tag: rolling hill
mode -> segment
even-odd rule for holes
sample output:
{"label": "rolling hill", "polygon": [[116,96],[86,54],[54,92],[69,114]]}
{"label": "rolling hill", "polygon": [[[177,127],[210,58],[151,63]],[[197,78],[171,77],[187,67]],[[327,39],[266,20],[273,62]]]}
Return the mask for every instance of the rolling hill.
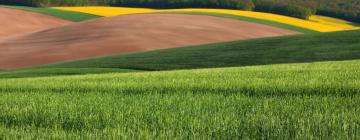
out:
{"label": "rolling hill", "polygon": [[[360,41],[357,39],[360,35],[360,31],[348,31],[342,32],[325,33],[308,35],[300,35],[288,37],[280,37],[242,41],[229,42],[204,45],[180,48],[159,50],[146,52],[117,55],[77,61],[47,65],[11,72],[7,72],[0,75],[4,78],[19,77],[32,77],[58,75],[66,75],[66,69],[73,71],[78,68],[87,69],[95,69],[92,71],[81,72],[79,69],[78,74],[95,73],[102,73],[104,68],[115,69],[151,70],[149,71],[160,70],[195,69],[202,68],[236,67],[243,66],[278,64],[299,63],[325,61],[339,61],[360,59],[359,50],[360,52]],[[17,73],[21,73],[21,76],[17,76]],[[60,72],[55,69],[62,69]],[[95,70],[100,67],[99,71]],[[41,71],[41,75],[40,73],[35,71]]]}
{"label": "rolling hill", "polygon": [[122,68],[149,70],[161,70],[184,69],[204,68],[225,67],[261,65],[285,63],[297,63],[323,61],[334,61],[345,60],[360,59],[360,45],[360,40],[357,39],[360,37],[360,31],[347,31],[343,32],[326,33],[307,35],[301,35],[286,37],[280,37],[242,41],[228,42],[182,48],[169,49],[139,53],[112,56],[72,62],[49,65],[48,67],[68,68],[83,67]]}
{"label": "rolling hill", "polygon": [[0,79],[0,129],[0,133],[10,138],[72,139],[76,138],[93,139],[102,138],[113,139],[117,138],[146,139],[157,138],[162,139],[181,138],[226,138],[231,139],[240,137],[245,139],[250,138],[268,138],[279,139],[312,138],[325,139],[329,138],[344,139],[356,139],[359,126],[360,84],[360,77],[359,73],[360,61],[331,62],[244,67],[240,68],[229,68],[173,71],[100,74],[91,75],[9,79]]}
{"label": "rolling hill", "polygon": [[[134,14],[111,17],[75,16],[83,14],[48,8],[19,7],[23,9],[68,18],[68,24],[31,31],[0,40],[0,69],[5,68],[9,69],[30,66],[25,69],[0,71],[0,140],[5,139],[359,139],[360,117],[360,30],[351,22],[327,17],[317,16],[306,21],[300,19],[278,22],[282,19],[294,19],[287,16],[240,11],[257,15],[270,15],[266,18],[283,17],[270,20],[258,19],[250,17],[231,15],[220,13],[186,11],[166,13]],[[26,14],[40,14],[21,11],[24,15],[10,12],[16,10],[6,9],[11,16],[0,13],[0,17],[5,16],[4,21],[9,27],[19,25],[27,26],[51,18],[63,20],[50,15],[32,16]],[[60,4],[58,2],[77,4],[99,4],[100,1],[77,0],[53,1],[44,1],[0,0],[0,3],[45,4]],[[302,26],[309,28],[301,28],[295,24],[310,23]],[[31,20],[25,20],[21,17],[35,18]],[[70,21],[82,21],[76,23]]]}
{"label": "rolling hill", "polygon": [[295,35],[301,33],[275,27],[249,22],[211,16],[199,15],[175,14],[138,14],[136,15],[128,15],[98,19],[41,31],[34,33],[0,42],[0,57],[3,57],[0,61],[0,68],[5,69],[13,69],[32,66],[42,64],[47,64],[61,61],[81,59],[92,57],[109,55],[122,53],[146,51],[160,49],[182,47],[190,45],[206,44],[211,43],[227,41],[290,35]]}

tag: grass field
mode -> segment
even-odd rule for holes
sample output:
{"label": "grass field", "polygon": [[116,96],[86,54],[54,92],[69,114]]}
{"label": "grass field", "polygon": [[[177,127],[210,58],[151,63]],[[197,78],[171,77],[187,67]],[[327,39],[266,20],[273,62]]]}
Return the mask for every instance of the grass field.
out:
{"label": "grass field", "polygon": [[360,116],[359,112],[360,98],[359,94],[360,78],[359,70],[360,61],[345,61],[343,62],[332,62],[297,64],[261,66],[237,68],[205,69],[176,71],[102,74],[79,76],[67,76],[39,78],[4,79],[0,81],[0,130],[0,138],[64,138],[69,139],[80,138],[155,139],[177,138],[182,139],[197,138],[208,139],[212,138],[223,139],[248,138],[255,139],[359,139]]}
{"label": "grass field", "polygon": [[246,11],[237,10],[215,9],[195,9],[197,8],[189,9],[177,9],[161,10],[142,8],[135,8],[113,7],[101,7],[91,6],[89,7],[55,7],[55,9],[58,9],[72,11],[87,13],[102,16],[112,16],[128,14],[150,13],[159,12],[198,12],[217,13],[228,14],[245,17],[271,21],[290,25],[308,29],[321,32],[325,32],[338,31],[360,29],[350,22],[348,22],[338,19],[335,20],[336,25],[327,23],[334,23],[334,18],[323,18],[323,16],[316,16],[309,18],[313,20],[306,20],[285,16],[275,14],[258,12]]}
{"label": "grass field", "polygon": [[71,21],[78,22],[91,19],[97,18],[101,17],[100,16],[84,13],[72,11],[68,11],[56,9],[50,8],[29,7],[23,6],[8,6],[0,5],[0,7],[12,8],[22,10],[34,12],[40,13],[57,17],[63,19]]}

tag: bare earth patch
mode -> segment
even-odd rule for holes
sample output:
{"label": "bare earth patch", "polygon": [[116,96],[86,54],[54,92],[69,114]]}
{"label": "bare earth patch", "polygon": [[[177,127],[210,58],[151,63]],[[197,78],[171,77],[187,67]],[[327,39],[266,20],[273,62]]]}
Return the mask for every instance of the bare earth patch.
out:
{"label": "bare earth patch", "polygon": [[63,61],[123,53],[134,52],[181,47],[192,45],[238,40],[277,36],[301,34],[297,32],[270,26],[254,23],[225,18],[202,15],[170,14],[137,14],[135,15],[126,15],[99,19],[46,30],[28,35],[13,38],[0,42],[0,69],[13,69],[42,64],[46,64]]}
{"label": "bare earth patch", "polygon": [[18,35],[22,35],[28,33],[39,31],[50,28],[66,25],[72,22],[60,19],[50,16],[37,13],[29,12],[26,11],[7,8],[1,8],[0,6],[0,24],[1,22],[0,31],[0,39],[9,38]]}

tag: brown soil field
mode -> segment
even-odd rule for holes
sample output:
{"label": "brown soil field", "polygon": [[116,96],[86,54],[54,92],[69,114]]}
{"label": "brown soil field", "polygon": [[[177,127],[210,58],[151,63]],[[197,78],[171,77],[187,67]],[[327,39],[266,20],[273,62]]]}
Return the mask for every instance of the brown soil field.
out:
{"label": "brown soil field", "polygon": [[232,19],[201,15],[171,14],[136,14],[132,15],[127,15],[98,19],[45,30],[24,36],[16,37],[0,42],[0,69],[13,69],[57,62],[109,55],[132,52],[136,52],[194,45],[228,41],[288,35],[301,34],[297,32],[270,26],[250,22],[246,22]]}
{"label": "brown soil field", "polygon": [[17,35],[21,35],[46,29],[65,25],[70,23],[72,22],[60,19],[50,16],[26,11],[7,8],[1,8],[0,6],[0,24],[1,22],[0,31],[0,39],[9,38]]}

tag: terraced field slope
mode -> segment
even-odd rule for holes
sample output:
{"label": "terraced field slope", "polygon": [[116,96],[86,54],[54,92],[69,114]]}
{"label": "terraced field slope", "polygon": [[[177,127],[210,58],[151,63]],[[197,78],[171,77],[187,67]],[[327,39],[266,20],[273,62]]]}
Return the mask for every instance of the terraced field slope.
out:
{"label": "terraced field slope", "polygon": [[359,139],[357,131],[360,126],[360,107],[360,77],[359,73],[360,61],[347,61],[345,62],[333,62],[264,66],[237,68],[192,70],[161,72],[148,72],[121,74],[108,74],[36,78],[6,79],[0,80],[0,136],[10,139],[16,138],[31,139],[72,139],[76,138],[87,139],[103,138],[108,139],[172,139],[201,138],[208,139],[212,138],[227,139],[243,138],[268,139],[301,139],[305,138],[326,139]]}
{"label": "terraced field slope", "polygon": [[[236,10],[214,9],[181,9],[159,10],[143,8],[134,8],[112,7],[94,7],[55,7],[55,9],[59,9],[64,10],[81,12],[86,13],[103,16],[112,16],[128,14],[146,13],[167,12],[198,12],[219,13],[228,14],[247,17],[278,22],[295,26],[304,28],[321,32],[327,32],[338,31],[349,30],[360,29],[359,27],[354,25],[353,23],[344,21],[339,19],[335,19],[338,21],[342,21],[337,24],[326,24],[330,22],[327,18],[322,18],[322,16],[316,16],[309,18],[313,20],[306,20],[285,16],[274,14],[258,12],[246,11]],[[318,22],[319,20],[325,21],[327,22]],[[330,18],[333,19],[335,18]]]}
{"label": "terraced field slope", "polygon": [[20,10],[5,8],[0,7],[0,18],[1,22],[0,31],[0,41],[5,38],[9,38],[13,36],[21,35],[35,32],[40,31],[51,28],[67,25],[71,23],[71,22],[46,15]]}
{"label": "terraced field slope", "polygon": [[11,69],[36,65],[52,63],[61,61],[78,59],[99,56],[123,53],[144,51],[160,49],[182,47],[190,45],[203,44],[227,41],[279,36],[300,34],[297,32],[260,24],[218,17],[199,15],[173,14],[140,14],[136,15],[127,15],[100,19],[52,29],[5,41],[0,43],[0,68],[7,69]]}

